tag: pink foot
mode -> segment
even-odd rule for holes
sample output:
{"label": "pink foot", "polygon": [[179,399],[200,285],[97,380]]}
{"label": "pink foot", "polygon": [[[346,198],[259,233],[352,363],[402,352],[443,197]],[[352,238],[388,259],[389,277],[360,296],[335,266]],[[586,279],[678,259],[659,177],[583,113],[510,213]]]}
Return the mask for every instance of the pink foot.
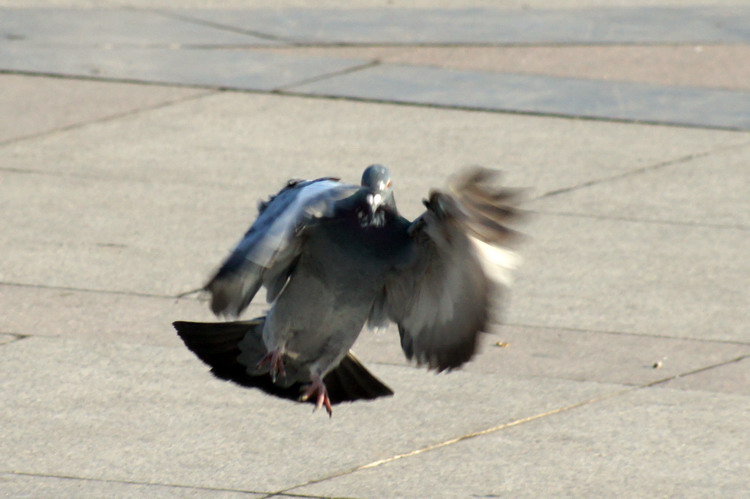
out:
{"label": "pink foot", "polygon": [[279,348],[270,352],[259,361],[257,367],[261,368],[268,365],[270,375],[274,383],[278,375],[285,377],[286,375],[283,359],[283,354]]}
{"label": "pink foot", "polygon": [[319,409],[324,406],[329,416],[332,417],[332,405],[327,393],[327,389],[320,376],[316,375],[312,377],[312,382],[300,399],[305,402],[317,392],[317,399],[314,411]]}

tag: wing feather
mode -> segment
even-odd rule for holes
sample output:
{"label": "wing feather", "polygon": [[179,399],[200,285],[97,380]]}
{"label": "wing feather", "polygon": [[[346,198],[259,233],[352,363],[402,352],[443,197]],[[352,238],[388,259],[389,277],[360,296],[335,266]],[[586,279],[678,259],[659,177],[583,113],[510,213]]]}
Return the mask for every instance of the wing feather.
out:
{"label": "wing feather", "polygon": [[291,181],[277,194],[268,201],[260,204],[259,216],[205,288],[211,295],[211,307],[214,314],[236,317],[246,308],[262,285],[267,286],[269,300],[275,299],[283,288],[303,247],[304,229],[317,219],[331,215],[337,201],[350,195],[357,190],[356,186],[343,184],[329,177],[310,181]]}
{"label": "wing feather", "polygon": [[470,359],[476,351],[479,334],[488,330],[494,303],[504,285],[509,284],[509,272],[517,263],[514,253],[505,246],[518,234],[508,226],[520,216],[516,204],[520,199],[519,192],[491,187],[490,181],[497,175],[494,171],[476,168],[466,173],[451,185],[449,193],[433,191],[425,204],[427,209],[410,227],[415,253],[414,261],[388,280],[385,287],[386,306],[389,318],[398,324],[402,347],[407,357],[438,371],[458,367]]}

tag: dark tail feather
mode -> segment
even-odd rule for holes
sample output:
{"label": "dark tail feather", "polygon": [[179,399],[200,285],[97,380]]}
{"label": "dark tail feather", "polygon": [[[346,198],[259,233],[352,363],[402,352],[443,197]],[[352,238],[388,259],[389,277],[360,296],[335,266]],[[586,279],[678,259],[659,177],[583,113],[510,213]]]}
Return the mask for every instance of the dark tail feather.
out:
{"label": "dark tail feather", "polygon": [[327,374],[324,380],[329,393],[329,397],[333,403],[363,399],[375,399],[379,397],[393,395],[393,391],[372,374],[360,363],[358,358],[350,351],[342,360],[339,365]]}
{"label": "dark tail feather", "polygon": [[[203,323],[180,321],[172,323],[187,347],[200,359],[210,367],[212,374],[221,379],[233,382],[246,387],[257,388],[271,395],[292,400],[299,401],[303,384],[297,383],[287,388],[276,386],[268,374],[256,375],[248,374],[245,366],[239,363],[237,359],[241,352],[238,344],[248,334],[256,336],[261,343],[261,334],[264,318],[260,317],[249,321],[241,321],[217,323]],[[391,390],[367,370],[350,351],[339,365],[326,375],[324,382],[328,390],[330,400],[334,404],[362,399],[373,399],[394,394]]]}
{"label": "dark tail feather", "polygon": [[[236,361],[240,352],[238,344],[247,334],[254,334],[257,328],[263,324],[263,318],[253,320],[218,323],[205,323],[178,321],[172,324],[187,347],[200,359],[212,368],[211,372],[219,378],[243,384],[242,379],[247,376],[244,367]],[[245,386],[255,386],[252,382],[250,384]]]}

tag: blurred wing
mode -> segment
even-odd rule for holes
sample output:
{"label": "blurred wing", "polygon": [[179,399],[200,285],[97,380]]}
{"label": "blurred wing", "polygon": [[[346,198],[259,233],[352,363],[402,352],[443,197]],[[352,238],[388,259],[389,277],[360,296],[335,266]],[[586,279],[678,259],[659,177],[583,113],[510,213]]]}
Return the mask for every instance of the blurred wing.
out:
{"label": "blurred wing", "polygon": [[288,185],[267,202],[260,204],[260,215],[205,288],[211,295],[211,309],[216,315],[237,316],[246,308],[262,285],[267,285],[269,302],[274,300],[282,290],[291,273],[302,250],[304,229],[318,218],[332,215],[335,202],[352,194],[358,187],[341,183],[334,179],[326,178],[310,181],[290,181]]}
{"label": "blurred wing", "polygon": [[[476,351],[479,333],[488,329],[493,301],[501,285],[509,285],[510,270],[515,267],[517,257],[505,246],[519,234],[507,226],[519,216],[515,204],[522,191],[490,187],[489,182],[497,173],[493,171],[477,168],[466,173],[451,185],[450,193],[433,191],[425,204],[427,209],[410,227],[415,253],[414,262],[386,282],[385,306],[389,318],[398,324],[402,347],[407,357],[440,371],[458,367],[470,359]],[[374,307],[371,322],[377,324],[383,315],[378,316],[378,307]]]}

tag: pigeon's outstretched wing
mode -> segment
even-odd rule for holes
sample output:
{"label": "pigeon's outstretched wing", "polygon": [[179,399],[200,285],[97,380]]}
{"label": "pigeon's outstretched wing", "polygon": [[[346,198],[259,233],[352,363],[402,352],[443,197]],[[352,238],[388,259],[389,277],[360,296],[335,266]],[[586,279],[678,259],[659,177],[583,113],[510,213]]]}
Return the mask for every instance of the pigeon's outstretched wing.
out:
{"label": "pigeon's outstretched wing", "polygon": [[304,229],[317,219],[332,215],[335,202],[356,192],[359,187],[340,183],[331,177],[308,181],[292,181],[268,201],[260,204],[258,218],[204,289],[211,293],[211,310],[218,315],[236,317],[246,308],[262,285],[266,285],[268,301],[272,301],[278,296],[292,271],[302,248]]}
{"label": "pigeon's outstretched wing", "polygon": [[507,225],[520,215],[515,205],[523,191],[504,188],[493,188],[489,182],[498,174],[490,169],[474,168],[452,182],[449,192],[433,191],[424,203],[427,209],[409,228],[414,247],[413,261],[387,280],[384,294],[373,308],[369,323],[376,324],[387,317],[398,324],[402,347],[407,357],[440,371],[458,367],[470,359],[476,351],[479,333],[488,330],[493,299],[501,286],[509,284],[510,271],[516,264],[515,254],[506,247],[518,234]]}

